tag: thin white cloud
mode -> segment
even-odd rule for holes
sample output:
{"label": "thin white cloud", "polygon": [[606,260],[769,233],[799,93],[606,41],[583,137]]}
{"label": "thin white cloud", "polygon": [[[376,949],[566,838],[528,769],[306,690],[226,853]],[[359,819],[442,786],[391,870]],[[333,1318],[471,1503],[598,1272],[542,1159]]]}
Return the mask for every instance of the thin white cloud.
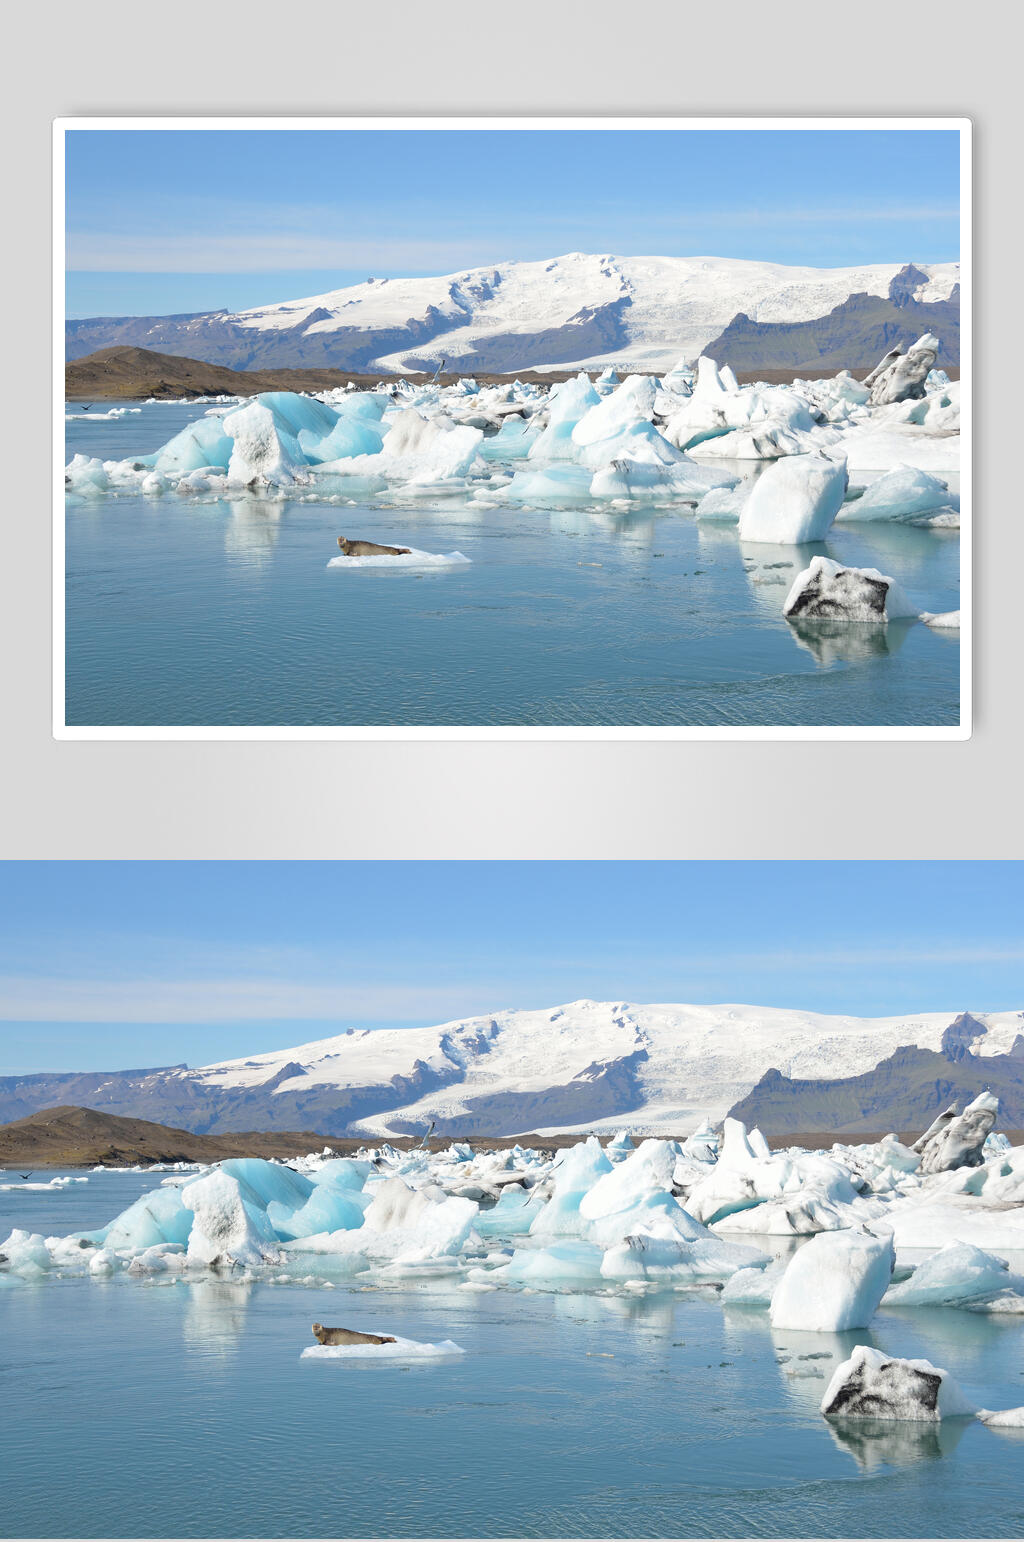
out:
{"label": "thin white cloud", "polygon": [[[338,210],[269,210],[263,208],[215,234],[205,227],[176,229],[71,231],[68,242],[67,269],[74,272],[230,273],[338,269],[439,274],[505,260],[514,249],[539,258],[574,249],[615,250],[628,255],[612,234],[621,221],[621,210],[610,211],[606,219],[594,219],[592,212],[578,220],[565,216],[531,217],[531,233],[524,245],[524,234],[483,227],[471,235],[464,229],[454,238],[433,241],[410,235],[348,234],[330,231]],[[822,226],[911,223],[958,220],[959,206],[940,205],[913,207],[827,208],[751,208],[644,215],[643,230],[670,232],[675,240],[704,241],[708,232],[806,224]],[[547,226],[552,231],[543,252],[538,245],[538,231]],[[418,211],[408,215],[411,230],[422,224],[424,216]],[[650,239],[641,236],[639,244],[650,247]]]}
{"label": "thin white cloud", "polygon": [[415,239],[349,239],[283,230],[217,235],[198,233],[143,235],[124,233],[71,235],[68,245],[67,271],[88,272],[227,273],[337,269],[365,269],[366,273],[410,271],[419,274],[442,274],[489,261],[481,242],[434,242]]}
{"label": "thin white cloud", "polygon": [[427,1025],[464,1015],[466,1002],[480,998],[480,989],[457,985],[376,985],[361,983],[302,983],[254,978],[230,978],[188,981],[137,979],[120,982],[85,979],[50,980],[10,976],[0,978],[0,1021],[162,1023],[307,1020],[348,1022],[409,1021]]}
{"label": "thin white cloud", "polygon": [[[39,975],[0,973],[0,1022],[204,1023],[258,1021],[403,1022],[427,1026],[512,1005],[546,1006],[584,995],[629,996],[638,1001],[665,1000],[664,980],[688,981],[686,995],[674,992],[674,999],[756,1000],[758,989],[751,976],[791,975],[790,993],[795,1002],[827,970],[831,975],[875,970],[882,977],[889,971],[1018,965],[1024,962],[1024,944],[935,944],[928,945],[843,947],[645,957],[639,944],[636,956],[612,952],[601,959],[544,960],[529,981],[499,968],[471,970],[458,981],[439,983],[424,969],[422,983],[385,983],[356,979],[291,978],[252,971],[180,979],[157,974],[118,979],[97,974]],[[649,976],[651,987],[637,990],[637,976]]]}

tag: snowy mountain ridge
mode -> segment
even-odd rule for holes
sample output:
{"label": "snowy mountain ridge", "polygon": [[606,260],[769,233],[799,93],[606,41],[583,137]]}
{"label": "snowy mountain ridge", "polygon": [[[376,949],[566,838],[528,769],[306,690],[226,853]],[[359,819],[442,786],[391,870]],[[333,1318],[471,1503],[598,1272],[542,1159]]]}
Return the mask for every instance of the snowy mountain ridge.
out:
{"label": "snowy mountain ridge", "polygon": [[663,372],[682,358],[693,360],[739,315],[759,324],[802,323],[822,318],[857,294],[927,305],[949,300],[959,282],[959,264],[880,264],[830,269],[711,257],[631,257],[578,253],[532,262],[510,261],[439,276],[375,279],[312,296],[245,309],[177,317],[95,318],[67,323],[69,358],[120,342],[168,350],[238,367],[318,365],[393,371],[435,368],[443,360],[463,373],[551,367],[598,367],[609,363]]}
{"label": "snowy mountain ridge", "polygon": [[643,1005],[582,1000],[554,1008],[505,1011],[424,1028],[375,1030],[357,1029],[285,1049],[191,1069],[185,1066],[119,1073],[64,1073],[0,1079],[0,1118],[11,1121],[43,1108],[71,1102],[196,1130],[307,1129],[374,1136],[422,1132],[433,1120],[438,1135],[502,1134],[619,1127],[685,1135],[707,1116],[717,1121],[748,1096],[769,1070],[802,1080],[863,1076],[903,1047],[984,1057],[1019,1056],[1024,1042],[1024,1012],[971,1013],[967,1038],[950,1031],[957,1014],[936,1012],[872,1019],[751,1006]]}

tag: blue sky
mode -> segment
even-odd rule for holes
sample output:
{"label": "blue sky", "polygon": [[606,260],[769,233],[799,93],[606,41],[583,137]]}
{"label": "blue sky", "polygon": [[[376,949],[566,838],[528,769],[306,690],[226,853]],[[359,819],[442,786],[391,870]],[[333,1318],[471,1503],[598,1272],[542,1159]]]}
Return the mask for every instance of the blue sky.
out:
{"label": "blue sky", "polygon": [[578,250],[627,255],[714,255],[823,266],[958,259],[959,141],[954,130],[561,130],[557,131],[73,130],[67,136],[68,231],[68,315],[157,314],[249,306],[311,294],[377,276],[441,273],[507,259],[532,260]]}
{"label": "blue sky", "polygon": [[584,997],[635,1001],[738,1002],[867,1015],[933,1010],[1024,1008],[1024,863],[525,863],[39,863],[0,863],[0,1075],[43,1069],[109,1069],[211,1061],[300,1043],[352,1027],[414,1026],[511,1007],[548,1006]]}

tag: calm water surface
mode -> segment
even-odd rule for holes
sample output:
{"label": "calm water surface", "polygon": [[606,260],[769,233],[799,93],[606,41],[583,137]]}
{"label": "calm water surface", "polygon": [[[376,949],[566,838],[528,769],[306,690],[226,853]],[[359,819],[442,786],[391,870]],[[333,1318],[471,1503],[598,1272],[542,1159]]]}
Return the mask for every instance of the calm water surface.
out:
{"label": "calm water surface", "polygon": [[[794,548],[742,544],[732,526],[699,525],[685,509],[638,505],[628,511],[475,506],[468,497],[346,501],[186,500],[170,497],[72,500],[67,516],[67,722],[72,725],[654,725],[952,725],[958,721],[959,649],[957,635],[899,622],[886,628],[789,626],[780,615],[788,585],[815,552],[897,577],[922,609],[959,609],[959,533],[876,526],[839,526],[826,542]],[[117,459],[154,450],[205,407],[145,405],[140,414],[104,422],[79,413],[67,426],[68,450]],[[326,569],[340,533],[441,552],[460,549],[473,565],[431,572]]]}
{"label": "calm water surface", "polygon": [[[3,1536],[75,1537],[546,1537],[1017,1537],[1024,1531],[1024,1437],[970,1423],[835,1430],[817,1412],[830,1368],[859,1341],[950,1368],[975,1401],[996,1408],[1024,1403],[1021,1324],[948,1309],[880,1313],[870,1333],[836,1336],[771,1332],[764,1312],[723,1309],[706,1295],[645,1297],[472,1293],[441,1280],[393,1289],[231,1283],[166,1284],[129,1278],[14,1283],[0,1275],[0,1402],[4,1465]],[[16,1223],[49,1233],[100,1225],[157,1180],[134,1174],[98,1174],[62,1194],[0,1194],[0,1237]],[[412,1365],[300,1361],[316,1319],[434,1340],[451,1336],[467,1350],[464,1359]]]}

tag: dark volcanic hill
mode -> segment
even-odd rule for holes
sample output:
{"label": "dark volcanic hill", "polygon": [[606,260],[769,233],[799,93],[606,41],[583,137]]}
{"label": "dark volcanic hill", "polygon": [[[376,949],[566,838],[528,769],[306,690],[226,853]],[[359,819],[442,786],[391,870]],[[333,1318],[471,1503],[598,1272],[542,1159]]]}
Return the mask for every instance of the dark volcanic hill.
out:
{"label": "dark volcanic hill", "polygon": [[313,391],[345,387],[350,381],[360,387],[376,384],[381,375],[360,376],[336,369],[276,369],[272,371],[239,371],[224,366],[129,345],[114,345],[68,363],[65,369],[65,399],[117,398],[134,399],[151,397],[175,399],[221,395],[250,395],[269,390]]}
{"label": "dark volcanic hill", "polygon": [[810,1130],[830,1131],[843,1136],[893,1130],[922,1132],[941,1110],[957,1099],[962,1106],[986,1088],[1000,1098],[999,1129],[1015,1129],[1024,1126],[1024,1035],[1019,1035],[1009,1054],[979,1057],[971,1052],[970,1044],[985,1029],[965,1012],[945,1031],[940,1052],[908,1046],[901,1047],[870,1071],[856,1077],[818,1080],[794,1080],[773,1069],[766,1071],[752,1091],[731,1108],[732,1116],[775,1136]]}
{"label": "dark volcanic hill", "polygon": [[[285,1133],[251,1132],[220,1136],[202,1135],[139,1119],[126,1118],[75,1105],[46,1109],[0,1127],[0,1164],[15,1167],[130,1165],[151,1162],[214,1162],[232,1157],[255,1156],[285,1159],[324,1149],[326,1137],[310,1132]],[[341,1147],[349,1143],[333,1141],[332,1146],[341,1153]]]}
{"label": "dark volcanic hill", "polygon": [[704,352],[718,361],[727,361],[735,370],[751,370],[763,365],[792,368],[816,375],[846,369],[872,368],[892,347],[906,348],[929,330],[940,338],[939,366],[960,365],[960,297],[958,284],[947,300],[925,303],[914,301],[910,284],[917,271],[910,266],[892,280],[888,298],[862,293],[855,294],[822,317],[800,323],[758,323],[744,314],[738,314]]}

